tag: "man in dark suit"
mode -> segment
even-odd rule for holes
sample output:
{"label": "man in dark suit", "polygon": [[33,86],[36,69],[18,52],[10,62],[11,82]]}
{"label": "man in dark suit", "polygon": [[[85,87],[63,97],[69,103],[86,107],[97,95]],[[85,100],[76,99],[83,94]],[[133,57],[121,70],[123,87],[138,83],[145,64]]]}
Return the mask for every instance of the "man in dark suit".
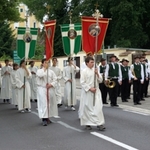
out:
{"label": "man in dark suit", "polygon": [[134,59],[135,63],[134,61],[134,65],[133,63],[130,68],[131,68],[131,71],[134,78],[133,83],[133,99],[134,105],[141,105],[140,101],[141,99],[141,84],[145,83],[144,82],[144,75],[143,66],[140,62],[139,56],[136,56]]}
{"label": "man in dark suit", "polygon": [[99,87],[101,91],[103,104],[108,104],[107,101],[107,87],[105,85],[104,80],[105,82],[105,77],[106,63],[106,59],[102,58],[101,60],[101,64],[99,68],[100,74],[101,74],[103,78],[103,82],[99,84]]}
{"label": "man in dark suit", "polygon": [[111,63],[107,64],[105,72],[105,81],[107,85],[109,81],[107,80],[109,79],[115,83],[115,86],[111,88],[108,89],[110,98],[112,108],[114,106],[118,107],[117,103],[118,89],[118,85],[121,85],[122,83],[122,75],[121,71],[120,64],[116,63],[116,56],[114,55],[113,54],[110,58],[110,62]]}

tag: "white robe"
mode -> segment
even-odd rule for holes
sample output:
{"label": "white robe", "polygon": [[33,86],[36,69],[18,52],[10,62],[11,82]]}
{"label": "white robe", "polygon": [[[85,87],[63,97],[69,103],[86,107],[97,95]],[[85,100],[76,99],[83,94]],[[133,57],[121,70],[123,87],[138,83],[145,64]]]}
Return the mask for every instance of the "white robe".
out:
{"label": "white robe", "polygon": [[[29,76],[27,76],[27,74],[25,70],[26,69],[20,68],[19,68],[16,73],[16,86],[18,89],[18,110],[22,110],[26,108],[30,109],[31,107],[30,99],[31,95],[30,87],[28,79],[31,78],[31,74],[29,70],[28,69],[29,73]],[[25,88],[22,88],[22,87],[24,84],[24,78],[25,80]]]}
{"label": "white robe", "polygon": [[103,106],[102,102],[101,93],[99,89],[99,83],[102,82],[102,77],[99,73],[99,77],[98,79],[96,75],[96,85],[95,102],[95,106],[93,106],[93,100],[94,94],[90,91],[88,90],[92,87],[94,87],[94,68],[91,69],[87,67],[87,68],[82,71],[80,81],[82,87],[80,103],[80,124],[83,125],[90,125],[92,126],[103,125],[105,121],[104,122],[104,118],[102,108]]}
{"label": "white robe", "polygon": [[2,79],[1,94],[1,99],[10,99],[12,95],[11,92],[11,86],[10,75],[6,74],[8,75],[3,74],[7,71],[10,73],[11,73],[13,69],[11,68],[13,67],[7,66],[3,67],[2,66],[1,73]]}
{"label": "white robe", "polygon": [[[48,69],[48,73],[47,72],[46,70],[45,72],[43,68],[37,71],[37,96],[38,106],[38,110],[39,118],[47,118],[55,116],[59,116],[58,115],[57,100],[56,99],[55,88],[57,80],[57,78],[55,74],[52,70]],[[53,87],[51,87],[48,91],[48,95],[49,99],[47,99],[47,89],[46,87],[47,81],[48,79],[48,83],[53,85]],[[48,74],[48,78],[47,75],[47,73]]]}
{"label": "white robe", "polygon": [[55,87],[55,91],[57,100],[57,104],[61,104],[62,102],[62,97],[61,90],[61,86],[59,81],[60,81],[62,77],[62,73],[60,69],[56,66],[54,67],[55,66],[51,66],[50,68],[55,74],[57,78],[57,83]]}
{"label": "white robe", "polygon": [[10,75],[11,82],[12,88],[12,102],[10,102],[14,105],[18,105],[18,90],[16,86],[16,81],[17,83],[16,78],[16,76],[17,70],[13,70]]}
{"label": "white robe", "polygon": [[31,99],[33,100],[37,99],[37,86],[36,81],[37,83],[36,79],[36,75],[38,68],[34,66],[32,67],[27,68],[31,71],[29,72],[33,72],[36,74],[32,74],[32,76],[29,80],[31,91]]}
{"label": "white robe", "polygon": [[1,87],[2,82],[1,71],[1,67],[0,69],[0,89]]}
{"label": "white robe", "polygon": [[[69,66],[69,65],[65,67],[64,68],[63,73],[63,77],[65,81],[64,94],[64,104],[67,106],[76,105],[76,83],[75,76],[78,71],[79,73],[79,67],[76,66],[76,68],[73,66]],[[72,77],[72,82],[67,81],[70,79],[71,79]]]}

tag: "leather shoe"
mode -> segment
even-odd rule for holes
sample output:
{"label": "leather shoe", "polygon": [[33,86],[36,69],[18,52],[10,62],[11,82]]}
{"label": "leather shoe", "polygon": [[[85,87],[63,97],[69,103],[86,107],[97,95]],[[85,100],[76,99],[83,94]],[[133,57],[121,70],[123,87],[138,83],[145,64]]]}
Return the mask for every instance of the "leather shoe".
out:
{"label": "leather shoe", "polygon": [[116,104],[113,106],[118,107],[120,106]]}
{"label": "leather shoe", "polygon": [[139,103],[138,101],[137,105],[141,105],[140,101]]}
{"label": "leather shoe", "polygon": [[145,101],[144,97],[143,99],[142,97],[141,101]]}
{"label": "leather shoe", "polygon": [[96,127],[101,131],[104,131],[106,128],[102,125],[100,125]]}
{"label": "leather shoe", "polygon": [[47,126],[47,121],[45,119],[43,122],[43,126]]}
{"label": "leather shoe", "polygon": [[102,103],[105,104],[109,104],[106,102]]}
{"label": "leather shoe", "polygon": [[88,125],[86,125],[86,129],[88,130],[92,130],[92,127]]}

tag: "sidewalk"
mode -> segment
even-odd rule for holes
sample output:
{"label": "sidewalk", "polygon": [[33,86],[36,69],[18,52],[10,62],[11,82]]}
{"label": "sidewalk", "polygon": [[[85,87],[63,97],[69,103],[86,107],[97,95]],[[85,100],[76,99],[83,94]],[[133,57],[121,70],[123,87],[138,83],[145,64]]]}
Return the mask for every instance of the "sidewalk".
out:
{"label": "sidewalk", "polygon": [[[149,111],[150,113],[150,97],[149,98],[145,98],[144,97],[145,101],[141,101],[142,105],[134,105],[133,102],[133,95],[131,94],[131,99],[127,100],[130,102],[123,102],[121,101],[121,97],[119,97],[118,96],[117,101],[120,107],[125,107],[125,108],[129,107],[132,108],[130,107],[145,109]],[[81,93],[80,79],[76,79],[76,85],[77,99],[80,100],[80,91]],[[63,78],[60,82],[63,89],[64,86],[64,82]],[[149,94],[150,95],[150,87],[148,92]],[[132,94],[132,86],[131,88],[131,92]],[[64,93],[64,92],[62,88],[62,93]],[[108,106],[110,105],[106,105],[104,106]],[[108,100],[107,100],[108,102],[110,101]]]}

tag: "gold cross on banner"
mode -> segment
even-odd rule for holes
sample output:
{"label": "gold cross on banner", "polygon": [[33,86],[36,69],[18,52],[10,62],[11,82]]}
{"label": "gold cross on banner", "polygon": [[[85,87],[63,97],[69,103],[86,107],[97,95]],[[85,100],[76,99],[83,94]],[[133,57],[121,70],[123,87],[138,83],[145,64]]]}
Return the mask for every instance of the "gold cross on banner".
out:
{"label": "gold cross on banner", "polygon": [[49,11],[51,7],[49,6],[51,5],[47,5],[46,7],[48,11],[47,13],[49,14]]}
{"label": "gold cross on banner", "polygon": [[69,17],[70,23],[71,25],[72,21],[72,12],[71,11],[73,10],[70,10],[68,14],[68,15],[70,18]]}

